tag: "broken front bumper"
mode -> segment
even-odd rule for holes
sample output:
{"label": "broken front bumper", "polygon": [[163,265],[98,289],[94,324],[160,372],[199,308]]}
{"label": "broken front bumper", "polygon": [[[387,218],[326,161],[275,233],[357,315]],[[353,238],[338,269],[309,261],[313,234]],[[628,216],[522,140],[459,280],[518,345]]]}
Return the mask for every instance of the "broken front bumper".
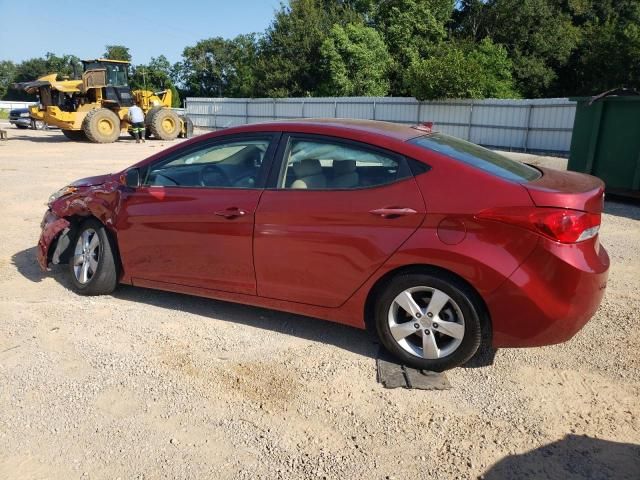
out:
{"label": "broken front bumper", "polygon": [[[67,233],[69,232],[70,222],[63,218],[58,217],[49,209],[45,214],[41,224],[41,234],[38,243],[37,259],[39,264],[43,270],[47,270],[50,258],[56,263],[58,263],[60,253],[65,250],[68,245],[68,241]],[[66,245],[62,246],[61,237],[66,239]],[[55,249],[51,257],[50,252],[53,245]]]}

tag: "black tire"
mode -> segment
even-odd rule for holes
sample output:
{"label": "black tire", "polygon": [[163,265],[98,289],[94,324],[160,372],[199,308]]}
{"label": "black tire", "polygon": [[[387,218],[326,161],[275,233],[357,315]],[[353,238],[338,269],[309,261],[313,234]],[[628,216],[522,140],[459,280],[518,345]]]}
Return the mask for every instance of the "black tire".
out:
{"label": "black tire", "polygon": [[149,122],[152,135],[157,139],[166,140],[173,140],[177,138],[180,132],[182,123],[177,113],[174,111],[167,108],[162,108],[153,114],[151,121]]}
{"label": "black tire", "polygon": [[73,141],[87,141],[87,139],[83,131],[81,130],[62,130],[63,135],[69,139]]}
{"label": "black tire", "polygon": [[[95,295],[104,295],[112,293],[118,285],[118,264],[115,257],[116,248],[103,225],[95,219],[88,219],[79,226],[74,235],[70,246],[71,254],[68,267],[73,290],[78,294],[90,296]],[[91,266],[88,270],[85,282],[81,272],[76,273],[78,250],[78,245],[86,231],[89,240],[93,241],[93,236],[97,236],[99,244],[97,251],[93,250],[88,254],[96,263],[95,271],[91,271]]]}
{"label": "black tire", "polygon": [[29,128],[29,127],[25,125],[15,124],[15,127],[19,129],[25,129]]}
{"label": "black tire", "polygon": [[152,134],[152,131],[151,124],[156,113],[164,108],[160,106],[161,107],[154,107],[152,108],[146,113],[145,118],[145,138],[147,139],[151,138]]}
{"label": "black tire", "polygon": [[179,134],[179,138],[190,138],[193,136],[194,126],[192,120],[188,117],[184,115],[180,115],[179,118],[183,121],[183,126]]}
{"label": "black tire", "polygon": [[34,130],[47,130],[48,128],[47,124],[43,121],[39,120],[32,120],[31,128]]}
{"label": "black tire", "polygon": [[112,111],[105,108],[98,108],[88,112],[82,124],[82,129],[88,140],[94,143],[111,143],[116,141],[120,135],[120,118]]}
{"label": "black tire", "polygon": [[[441,372],[464,364],[476,353],[481,343],[481,316],[484,311],[479,304],[476,294],[465,284],[453,276],[443,274],[409,273],[399,275],[393,278],[383,287],[375,305],[375,328],[382,344],[403,363],[418,369]],[[446,349],[447,341],[452,351],[439,358],[424,358],[405,349],[392,335],[389,317],[394,301],[402,292],[414,288],[436,289],[447,295],[452,302],[445,303],[446,307],[442,309],[443,315],[452,316],[452,320],[460,320],[455,318],[461,313],[464,327],[464,333],[459,344],[455,346],[458,341],[434,329],[430,329],[429,338],[442,341]],[[421,325],[415,331],[401,340],[407,345],[416,343],[419,347],[424,337],[422,326],[432,322],[423,314],[419,314],[422,318],[418,320],[406,314],[396,306],[395,308],[409,319],[407,325]],[[444,325],[441,318],[439,323],[440,329]],[[426,304],[418,305],[424,309]],[[454,304],[458,307],[456,311]]]}

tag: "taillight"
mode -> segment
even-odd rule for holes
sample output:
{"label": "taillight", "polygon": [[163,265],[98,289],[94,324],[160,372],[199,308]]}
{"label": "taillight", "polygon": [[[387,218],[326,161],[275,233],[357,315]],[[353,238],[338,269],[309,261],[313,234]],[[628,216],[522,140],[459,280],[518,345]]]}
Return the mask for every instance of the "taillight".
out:
{"label": "taillight", "polygon": [[601,215],[582,211],[559,208],[513,207],[500,207],[482,211],[476,217],[480,219],[491,220],[520,226],[541,234],[555,241],[563,243],[575,243],[584,241],[594,237],[598,233],[601,221]]}

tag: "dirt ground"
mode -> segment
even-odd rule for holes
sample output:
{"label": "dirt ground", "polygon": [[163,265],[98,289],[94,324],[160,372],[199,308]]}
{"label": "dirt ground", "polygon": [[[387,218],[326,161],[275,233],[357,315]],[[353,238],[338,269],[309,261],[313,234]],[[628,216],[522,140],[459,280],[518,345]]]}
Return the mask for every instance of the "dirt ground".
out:
{"label": "dirt ground", "polygon": [[[378,345],[364,332],[312,319],[250,307],[130,287],[120,287],[112,296],[85,298],[71,293],[62,267],[43,274],[35,262],[35,247],[48,195],[74,179],[120,169],[171,144],[151,141],[139,146],[124,137],[117,144],[101,145],[68,142],[58,131],[21,131],[2,123],[11,136],[0,147],[0,479],[224,479],[228,478],[429,479],[640,479],[640,296],[640,207],[608,200],[600,237],[613,261],[606,296],[598,313],[574,339],[565,344],[542,348],[498,351],[493,366],[459,368],[447,373],[452,389],[444,391],[386,390],[376,383],[375,361]],[[515,155],[521,159],[563,167],[564,160]]]}

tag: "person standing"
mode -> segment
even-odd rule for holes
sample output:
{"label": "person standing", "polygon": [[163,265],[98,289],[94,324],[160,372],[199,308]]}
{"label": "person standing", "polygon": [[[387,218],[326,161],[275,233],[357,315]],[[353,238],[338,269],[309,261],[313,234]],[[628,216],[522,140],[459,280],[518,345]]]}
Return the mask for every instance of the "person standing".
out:
{"label": "person standing", "polygon": [[128,109],[128,118],[131,125],[133,134],[136,139],[136,143],[145,142],[145,134],[144,111],[140,108],[138,100],[134,105]]}

